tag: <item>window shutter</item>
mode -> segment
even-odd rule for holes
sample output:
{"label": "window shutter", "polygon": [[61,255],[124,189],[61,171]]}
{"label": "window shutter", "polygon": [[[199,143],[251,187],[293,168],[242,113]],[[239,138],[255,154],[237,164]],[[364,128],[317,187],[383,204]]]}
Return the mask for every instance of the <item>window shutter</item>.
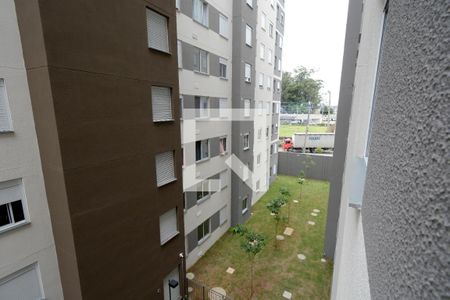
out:
{"label": "window shutter", "polygon": [[168,18],[152,10],[147,9],[147,22],[148,40],[148,44],[149,48],[151,48],[165,52],[169,52],[168,34]]}
{"label": "window shutter", "polygon": [[17,180],[11,180],[3,182],[0,182],[0,205],[1,205],[23,199],[22,187],[20,178]]}
{"label": "window shutter", "polygon": [[172,102],[171,97],[171,92],[170,88],[164,87],[152,86],[152,99],[153,121],[155,122],[168,121],[173,120],[171,102]]}
{"label": "window shutter", "polygon": [[164,185],[176,179],[175,175],[174,166],[174,156],[173,151],[169,151],[163,153],[157,154],[155,159],[156,161],[156,168],[157,186],[159,187]]}
{"label": "window shutter", "polygon": [[178,233],[177,224],[177,220],[176,209],[174,208],[161,215],[159,219],[160,223],[160,239],[162,245],[173,237]]}
{"label": "window shutter", "polygon": [[4,83],[4,79],[0,79],[0,132],[5,132],[12,131],[12,126],[10,116],[10,114],[7,101],[5,84]]}

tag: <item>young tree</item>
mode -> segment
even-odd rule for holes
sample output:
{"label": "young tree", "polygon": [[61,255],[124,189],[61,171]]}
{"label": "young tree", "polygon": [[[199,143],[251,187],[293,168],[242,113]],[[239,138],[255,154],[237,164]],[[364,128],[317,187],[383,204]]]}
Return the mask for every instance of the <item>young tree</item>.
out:
{"label": "young tree", "polygon": [[250,300],[253,295],[253,283],[254,263],[256,255],[262,251],[265,246],[266,242],[266,238],[261,234],[255,232],[241,225],[236,225],[238,226],[233,227],[232,232],[233,234],[237,234],[242,237],[240,246],[243,251],[247,254],[251,265],[250,276],[251,281],[250,288],[251,289],[250,294]]}
{"label": "young tree", "polygon": [[291,194],[288,188],[284,187],[280,187],[280,192],[282,200],[286,203],[287,203],[288,207],[287,222],[289,225],[290,216],[291,206],[291,202],[289,198],[290,198]]}
{"label": "young tree", "polygon": [[302,197],[302,192],[303,186],[305,182],[305,175],[304,171],[300,171],[299,175],[298,182],[300,185],[300,192],[299,199],[303,198]]}
{"label": "young tree", "polygon": [[276,237],[278,233],[278,227],[279,223],[283,218],[284,217],[280,216],[280,211],[283,204],[285,204],[284,200],[280,198],[274,198],[276,199],[272,199],[266,206],[273,216],[275,221],[275,243],[274,245],[276,249],[277,245],[277,241]]}

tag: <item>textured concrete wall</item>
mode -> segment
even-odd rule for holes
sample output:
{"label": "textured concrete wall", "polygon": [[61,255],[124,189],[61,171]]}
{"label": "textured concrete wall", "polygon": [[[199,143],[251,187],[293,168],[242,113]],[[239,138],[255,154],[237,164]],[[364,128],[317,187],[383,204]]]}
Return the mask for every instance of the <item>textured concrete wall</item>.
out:
{"label": "textured concrete wall", "polygon": [[449,81],[450,1],[421,1],[391,1],[388,14],[379,72],[372,137],[362,214],[371,293],[372,299],[448,299],[450,295],[450,263],[449,174],[450,147],[449,140],[450,92]]}
{"label": "textured concrete wall", "polygon": [[[307,178],[329,181],[332,173],[332,164],[333,156],[329,155],[305,154],[290,152],[278,152],[278,174],[293,176],[299,176],[300,171],[304,171]],[[309,157],[312,163],[309,168],[305,168],[307,167]]]}

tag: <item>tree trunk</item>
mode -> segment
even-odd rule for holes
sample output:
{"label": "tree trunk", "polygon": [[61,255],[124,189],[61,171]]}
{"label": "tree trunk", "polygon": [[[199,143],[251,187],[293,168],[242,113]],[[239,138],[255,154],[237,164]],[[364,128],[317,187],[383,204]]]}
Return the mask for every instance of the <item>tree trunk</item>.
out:
{"label": "tree trunk", "polygon": [[252,298],[253,294],[253,271],[254,257],[251,257],[251,290],[250,299]]}

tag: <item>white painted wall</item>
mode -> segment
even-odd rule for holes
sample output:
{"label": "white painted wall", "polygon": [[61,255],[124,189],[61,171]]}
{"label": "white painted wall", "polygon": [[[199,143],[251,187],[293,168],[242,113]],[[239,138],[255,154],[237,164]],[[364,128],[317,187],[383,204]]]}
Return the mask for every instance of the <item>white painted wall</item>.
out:
{"label": "white painted wall", "polygon": [[2,42],[0,44],[0,77],[5,79],[8,100],[13,123],[14,133],[10,134],[0,134],[0,182],[12,179],[22,178],[25,192],[27,205],[31,223],[10,231],[0,233],[0,280],[5,277],[27,266],[37,263],[46,299],[63,299],[58,266],[50,218],[43,178],[29,91],[15,7],[14,0],[1,0],[0,5],[0,34]]}
{"label": "white painted wall", "polygon": [[383,11],[385,0],[377,0],[375,1],[365,1],[361,29],[361,39],[355,77],[353,101],[352,105],[345,167],[343,181],[336,250],[334,260],[334,268],[331,298],[348,300],[357,299],[370,299],[370,291],[363,232],[362,217],[359,210],[348,206],[353,184],[364,184],[364,180],[360,178],[354,178],[353,174],[352,163],[364,157],[372,102],[376,78],[376,74],[382,29]]}
{"label": "white painted wall", "polygon": [[[216,8],[224,15],[228,17],[229,24],[228,39],[223,38],[217,33],[200,25],[182,13],[177,12],[177,38],[182,41],[205,50],[228,60],[227,69],[228,80],[224,80],[217,77],[200,75],[192,71],[180,69],[179,78],[180,94],[195,95],[222,98],[227,98],[229,107],[231,107],[232,79],[232,1],[211,0],[207,2]],[[228,187],[214,194],[207,200],[187,210],[184,217],[186,235],[225,206],[227,204],[228,215],[227,222],[223,224],[210,235],[208,239],[194,249],[186,258],[187,268],[191,267],[230,227],[231,189],[231,171],[228,171]],[[197,122],[195,138],[199,140],[221,136],[227,136],[228,155],[215,157],[209,160],[196,165],[195,177],[206,178],[227,169],[225,161],[229,156],[231,148],[231,122],[203,122]],[[183,177],[194,176],[186,166],[183,170]],[[184,186],[188,188],[185,179]],[[189,155],[186,150],[184,155]]]}

